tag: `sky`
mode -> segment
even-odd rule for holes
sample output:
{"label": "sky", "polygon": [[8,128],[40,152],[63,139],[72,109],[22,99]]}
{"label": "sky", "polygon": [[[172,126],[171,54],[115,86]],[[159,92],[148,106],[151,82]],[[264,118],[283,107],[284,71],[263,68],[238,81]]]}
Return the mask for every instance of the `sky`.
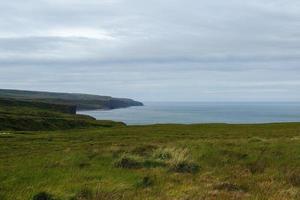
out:
{"label": "sky", "polygon": [[64,92],[88,93],[132,98],[143,101],[300,101],[300,0],[253,0],[249,1],[233,0],[153,0],[149,1],[133,0],[22,0],[5,1],[1,0],[0,8],[0,88]]}

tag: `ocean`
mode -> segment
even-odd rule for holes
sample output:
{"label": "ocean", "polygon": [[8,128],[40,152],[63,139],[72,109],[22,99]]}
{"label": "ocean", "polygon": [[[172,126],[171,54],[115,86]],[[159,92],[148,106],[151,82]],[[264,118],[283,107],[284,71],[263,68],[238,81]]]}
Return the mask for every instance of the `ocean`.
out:
{"label": "ocean", "polygon": [[200,123],[223,123],[238,124],[261,123],[284,122],[300,122],[300,102],[296,103],[297,102],[250,102],[204,102],[145,102],[143,107],[134,107],[110,110],[103,110],[83,111],[77,112],[80,114],[87,114],[101,120],[107,120],[122,121],[129,125],[161,124],[170,123],[179,123],[183,124]]}

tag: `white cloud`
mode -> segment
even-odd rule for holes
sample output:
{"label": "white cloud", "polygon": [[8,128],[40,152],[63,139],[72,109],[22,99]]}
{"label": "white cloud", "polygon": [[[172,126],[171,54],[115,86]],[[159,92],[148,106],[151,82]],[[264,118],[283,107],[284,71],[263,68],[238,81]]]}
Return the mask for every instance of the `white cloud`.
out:
{"label": "white cloud", "polygon": [[71,37],[88,38],[102,40],[114,40],[115,38],[108,32],[104,30],[100,30],[87,28],[60,28],[62,29],[57,29],[49,30],[48,32],[44,33],[40,32],[42,33],[36,34],[41,36],[56,37]]}

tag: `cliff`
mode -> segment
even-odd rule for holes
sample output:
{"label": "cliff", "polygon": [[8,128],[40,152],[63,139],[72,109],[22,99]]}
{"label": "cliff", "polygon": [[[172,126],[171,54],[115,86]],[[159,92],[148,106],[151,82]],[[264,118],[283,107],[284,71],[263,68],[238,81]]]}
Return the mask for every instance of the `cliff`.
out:
{"label": "cliff", "polygon": [[62,93],[46,92],[32,91],[16,90],[12,90],[0,89],[0,98],[5,99],[16,100],[24,102],[30,102],[41,103],[40,107],[43,103],[50,104],[54,104],[58,106],[61,105],[73,106],[74,109],[74,105],[77,110],[83,110],[104,109],[110,109],[123,108],[133,106],[143,106],[143,103],[131,99],[121,98],[116,98],[108,96],[92,95],[87,94],[71,93]]}

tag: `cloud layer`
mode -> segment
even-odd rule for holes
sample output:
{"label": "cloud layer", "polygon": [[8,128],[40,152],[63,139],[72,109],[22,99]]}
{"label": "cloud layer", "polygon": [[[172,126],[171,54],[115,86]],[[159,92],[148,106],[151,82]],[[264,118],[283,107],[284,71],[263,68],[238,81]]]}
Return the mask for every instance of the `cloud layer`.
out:
{"label": "cloud layer", "polygon": [[154,0],[150,1],[128,0],[91,0],[87,1],[71,0],[26,0],[0,2],[0,84],[2,88],[10,88],[67,91],[72,92],[86,92],[129,97],[145,100],[212,101],[255,100],[300,101],[300,94],[297,89],[300,85],[300,2],[295,0],[256,0],[245,2],[238,0],[230,0],[222,2],[215,0]]}

